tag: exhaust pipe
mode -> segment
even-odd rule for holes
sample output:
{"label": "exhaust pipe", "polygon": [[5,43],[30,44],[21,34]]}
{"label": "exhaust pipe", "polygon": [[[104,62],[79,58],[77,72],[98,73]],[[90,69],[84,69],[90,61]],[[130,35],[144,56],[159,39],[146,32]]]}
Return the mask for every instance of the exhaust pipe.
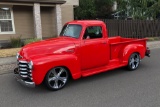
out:
{"label": "exhaust pipe", "polygon": [[145,52],[146,56],[150,57],[151,56],[151,52],[149,48],[147,46],[146,53]]}

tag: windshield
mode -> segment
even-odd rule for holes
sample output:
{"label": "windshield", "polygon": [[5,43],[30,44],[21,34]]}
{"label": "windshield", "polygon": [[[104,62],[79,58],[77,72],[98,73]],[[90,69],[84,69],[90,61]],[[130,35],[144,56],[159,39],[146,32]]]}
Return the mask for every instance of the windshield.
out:
{"label": "windshield", "polygon": [[63,28],[61,33],[59,34],[62,36],[66,36],[75,38],[79,38],[82,28],[82,26],[81,25],[69,24],[67,26],[66,24]]}

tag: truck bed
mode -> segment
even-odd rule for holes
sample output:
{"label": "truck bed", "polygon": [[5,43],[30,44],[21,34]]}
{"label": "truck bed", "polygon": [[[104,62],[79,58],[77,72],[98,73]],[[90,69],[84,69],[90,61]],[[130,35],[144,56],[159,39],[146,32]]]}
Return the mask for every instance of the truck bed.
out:
{"label": "truck bed", "polygon": [[119,59],[120,54],[122,54],[121,51],[122,50],[126,47],[126,46],[131,44],[131,45],[135,44],[144,45],[142,46],[146,47],[146,40],[148,39],[139,39],[127,38],[123,38],[119,36],[115,37],[112,37],[108,38],[108,41],[110,45],[110,58],[111,60],[115,59]]}

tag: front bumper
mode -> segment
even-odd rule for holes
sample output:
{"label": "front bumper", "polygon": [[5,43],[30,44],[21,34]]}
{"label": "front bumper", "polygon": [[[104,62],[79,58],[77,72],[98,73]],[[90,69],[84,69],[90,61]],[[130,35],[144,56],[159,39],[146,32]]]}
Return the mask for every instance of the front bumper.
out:
{"label": "front bumper", "polygon": [[17,82],[18,82],[24,86],[31,88],[34,88],[35,87],[35,83],[33,82],[26,81],[21,78],[18,74],[19,74],[18,68],[17,67],[14,71],[14,74],[16,74],[15,78]]}
{"label": "front bumper", "polygon": [[18,75],[16,76],[15,77],[15,78],[18,82],[24,86],[31,88],[34,88],[35,87],[35,83],[33,82],[29,82],[22,80]]}

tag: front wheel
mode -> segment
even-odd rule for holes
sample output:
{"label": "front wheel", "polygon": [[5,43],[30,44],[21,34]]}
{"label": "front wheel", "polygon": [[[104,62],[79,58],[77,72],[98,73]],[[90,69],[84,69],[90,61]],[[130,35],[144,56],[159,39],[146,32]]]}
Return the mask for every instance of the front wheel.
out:
{"label": "front wheel", "polygon": [[128,63],[128,69],[132,71],[138,68],[140,63],[140,55],[137,53],[133,53],[130,57]]}
{"label": "front wheel", "polygon": [[62,67],[56,67],[52,69],[47,73],[47,74],[45,78],[45,83],[47,87],[51,90],[56,91],[61,89],[67,84],[69,76],[68,70],[66,68]]}

